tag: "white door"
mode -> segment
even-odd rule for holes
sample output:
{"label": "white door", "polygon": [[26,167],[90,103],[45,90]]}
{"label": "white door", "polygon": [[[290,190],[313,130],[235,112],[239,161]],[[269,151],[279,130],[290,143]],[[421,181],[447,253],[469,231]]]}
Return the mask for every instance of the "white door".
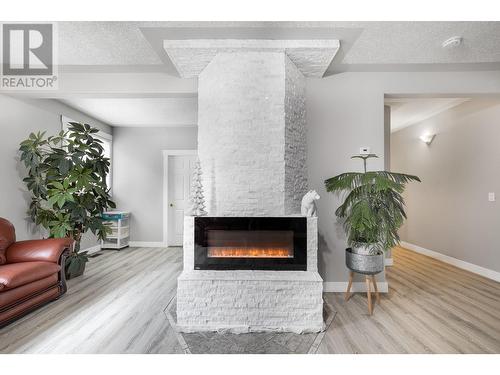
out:
{"label": "white door", "polygon": [[196,160],[196,155],[172,155],[168,157],[168,242],[168,246],[182,246],[183,242],[183,226],[185,211],[189,209],[189,200],[191,184],[192,174]]}

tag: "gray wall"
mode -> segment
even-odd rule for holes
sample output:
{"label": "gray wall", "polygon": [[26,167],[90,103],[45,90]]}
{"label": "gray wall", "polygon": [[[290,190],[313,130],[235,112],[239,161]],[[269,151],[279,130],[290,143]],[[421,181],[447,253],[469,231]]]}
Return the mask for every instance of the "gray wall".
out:
{"label": "gray wall", "polygon": [[[319,268],[326,282],[343,282],[348,279],[344,263],[345,238],[341,226],[335,221],[334,212],[339,203],[339,199],[325,192],[323,182],[327,178],[349,170],[361,170],[361,164],[348,158],[359,151],[359,147],[368,146],[381,157],[370,163],[370,167],[384,169],[384,94],[427,94],[500,93],[500,72],[407,73],[403,72],[357,73],[353,72],[339,74],[321,79],[309,79],[307,84],[308,140],[308,175],[309,187],[317,190],[322,197],[318,204],[320,241]],[[163,172],[161,149],[191,149],[197,147],[197,132],[195,128],[114,128],[114,197],[120,208],[131,210],[133,215],[131,240],[162,242],[162,198]],[[0,146],[2,186],[0,186],[2,197],[20,196],[19,202],[3,199],[0,203],[0,215],[8,216],[14,211],[18,217],[13,219],[19,228],[21,239],[28,236],[24,214],[27,204],[22,198],[22,184],[13,160],[18,144],[30,130],[38,129],[37,123],[50,124],[50,129],[59,129],[59,119],[53,111],[61,108],[57,102],[48,102],[56,108],[41,108],[41,101],[22,102],[6,97],[1,97],[0,105],[1,131]],[[65,108],[67,116],[78,119],[75,113]]]}
{"label": "gray wall", "polygon": [[423,94],[500,93],[500,72],[486,72],[385,72],[373,73],[351,72],[334,75],[321,79],[309,79],[307,88],[308,134],[308,172],[310,188],[316,189],[321,196],[318,206],[320,240],[319,269],[326,282],[347,282],[347,273],[344,261],[345,238],[341,225],[336,222],[334,212],[340,203],[339,198],[325,192],[324,179],[346,171],[361,171],[359,160],[350,160],[350,156],[359,152],[360,146],[370,146],[372,152],[378,154],[380,158],[369,163],[370,168],[384,169],[384,94]]}
{"label": "gray wall", "polygon": [[171,149],[197,149],[197,127],[139,128],[115,127],[113,135],[113,198],[117,204],[118,209],[131,211],[131,241],[162,242],[163,238],[163,162],[162,150]]}
{"label": "gray wall", "polygon": [[391,107],[386,105],[384,108],[384,169],[389,172],[390,168],[390,164],[391,158],[390,159],[391,145]]}
{"label": "gray wall", "polygon": [[358,153],[360,147],[369,146],[372,153],[378,154],[380,158],[369,162],[369,168],[384,169],[384,116],[383,95],[380,88],[362,86],[362,79],[356,75],[341,74],[320,80],[310,80],[308,87],[307,109],[308,117],[308,171],[310,188],[315,189],[321,197],[318,203],[319,247],[318,268],[325,281],[340,282],[348,280],[344,259],[344,252],[347,245],[342,227],[337,221],[334,212],[341,202],[337,197],[325,191],[324,184],[325,179],[347,171],[362,171],[362,163],[358,160],[350,160],[351,156]]}
{"label": "gray wall", "polygon": [[[500,100],[475,99],[451,109],[420,123],[401,130],[392,134],[392,170],[415,174],[422,178],[422,183],[410,185],[405,194],[409,219],[402,229],[401,234],[403,240],[416,245],[496,271],[500,271],[500,204],[500,150],[498,146],[500,138]],[[437,134],[430,146],[419,140],[419,136],[426,132]],[[497,202],[488,202],[488,192],[496,192]]]}
{"label": "gray wall", "polygon": [[[16,228],[16,233],[19,240],[38,238],[46,233],[36,231],[27,215],[27,211],[29,204],[29,196],[22,181],[25,176],[25,172],[19,160],[18,153],[19,143],[27,137],[30,132],[42,131],[46,130],[48,134],[55,134],[60,131],[62,127],[60,117],[62,115],[68,116],[76,121],[87,122],[111,134],[111,128],[107,125],[85,115],[57,101],[48,99],[19,99],[4,95],[0,95],[0,198],[0,217],[6,218],[12,222]],[[82,243],[82,249],[96,244],[96,239],[87,235]]]}

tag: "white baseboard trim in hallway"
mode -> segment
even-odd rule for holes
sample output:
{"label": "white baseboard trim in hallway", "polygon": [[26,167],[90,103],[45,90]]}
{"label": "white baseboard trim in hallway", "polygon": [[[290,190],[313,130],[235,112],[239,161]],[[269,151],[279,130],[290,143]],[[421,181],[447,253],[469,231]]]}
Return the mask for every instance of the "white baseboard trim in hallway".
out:
{"label": "white baseboard trim in hallway", "polygon": [[165,246],[164,242],[156,242],[138,241],[130,241],[129,244],[130,247],[168,247],[166,246]]}
{"label": "white baseboard trim in hallway", "polygon": [[[348,284],[348,282],[323,282],[323,292],[346,292]],[[353,282],[351,289],[352,292],[366,292],[366,286],[365,282]],[[379,292],[384,293],[388,293],[388,282],[377,282],[377,286],[379,290]],[[373,288],[372,291],[373,293]]]}
{"label": "white baseboard trim in hallway", "polygon": [[454,266],[471,272],[496,281],[500,283],[500,272],[499,272],[479,266],[450,256],[442,254],[438,252],[421,247],[407,242],[401,241],[400,246],[413,251],[436,259]]}

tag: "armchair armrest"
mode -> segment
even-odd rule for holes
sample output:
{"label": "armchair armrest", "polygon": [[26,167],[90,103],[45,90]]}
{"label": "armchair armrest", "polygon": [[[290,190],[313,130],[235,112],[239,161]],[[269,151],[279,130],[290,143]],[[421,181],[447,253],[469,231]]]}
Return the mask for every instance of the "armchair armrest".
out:
{"label": "armchair armrest", "polygon": [[35,261],[42,261],[58,263],[61,256],[65,250],[69,250],[73,242],[73,240],[69,238],[52,238],[48,239],[20,241],[14,243],[7,248],[6,253],[7,263],[15,263]]}

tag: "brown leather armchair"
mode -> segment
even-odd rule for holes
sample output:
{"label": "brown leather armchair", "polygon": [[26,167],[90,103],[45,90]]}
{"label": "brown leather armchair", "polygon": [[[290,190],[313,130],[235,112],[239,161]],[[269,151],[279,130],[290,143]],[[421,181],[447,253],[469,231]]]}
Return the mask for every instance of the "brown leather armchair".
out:
{"label": "brown leather armchair", "polygon": [[73,241],[68,238],[20,241],[16,242],[14,226],[7,220],[0,217],[0,328],[6,325],[45,304],[58,298],[66,292],[66,283],[64,273],[64,263]]}

